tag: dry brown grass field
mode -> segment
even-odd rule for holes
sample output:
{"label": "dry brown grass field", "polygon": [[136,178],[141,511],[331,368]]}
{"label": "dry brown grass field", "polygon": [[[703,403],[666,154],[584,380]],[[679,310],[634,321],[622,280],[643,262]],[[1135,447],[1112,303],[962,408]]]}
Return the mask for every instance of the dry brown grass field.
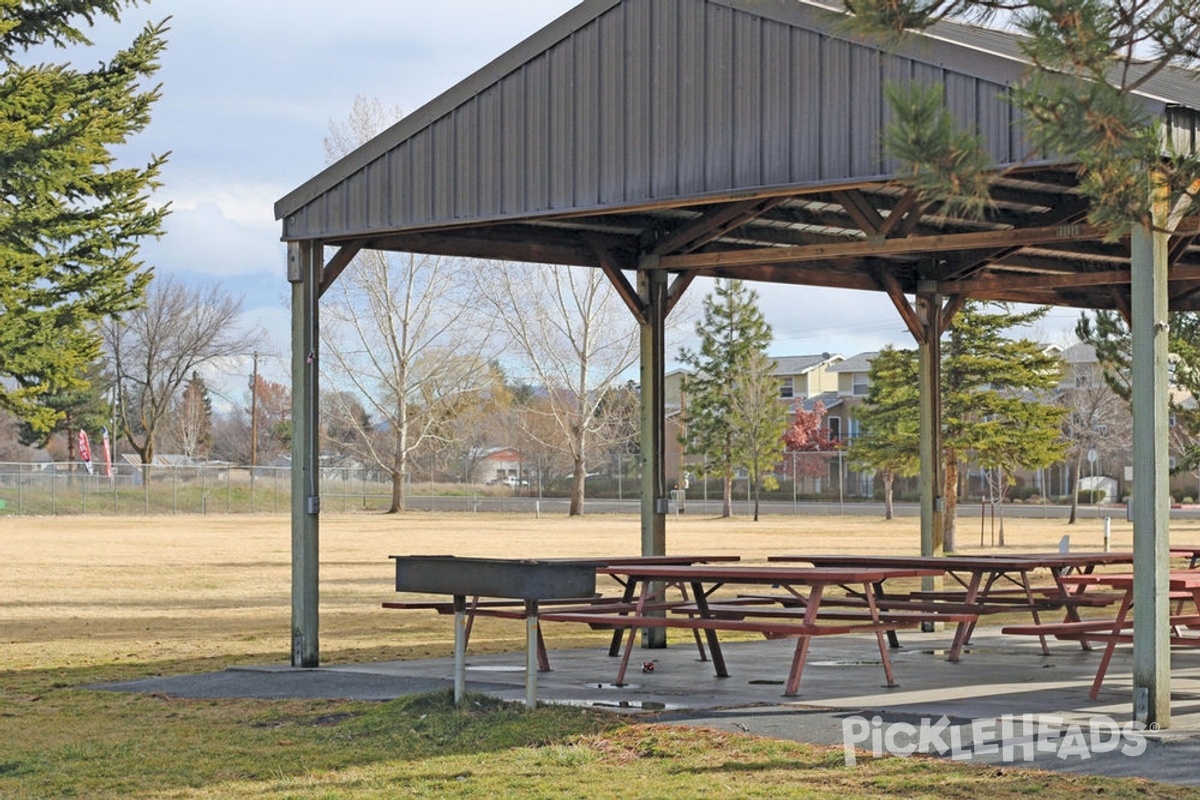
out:
{"label": "dry brown grass field", "polygon": [[[0,593],[1,669],[30,669],[49,665],[68,667],[127,662],[164,662],[178,659],[258,657],[286,661],[290,646],[290,524],[287,516],[0,517],[4,588]],[[380,602],[394,598],[391,555],[436,553],[498,557],[549,557],[633,554],[640,550],[640,526],[635,515],[596,515],[573,519],[543,516],[417,513],[326,515],[321,519],[321,646],[323,661],[370,660],[448,653],[453,634],[448,620],[427,613],[382,611]],[[773,554],[810,552],[919,553],[919,525],[916,519],[772,516],[756,523],[744,518],[670,517],[667,528],[667,552],[735,554],[752,563]],[[1010,519],[1004,524],[1006,551],[1055,550],[1062,535],[1070,535],[1073,550],[1096,550],[1103,545],[1103,522],[1089,519],[1069,526],[1063,520]],[[475,649],[520,648],[521,628],[497,623],[472,638]],[[984,526],[985,547],[980,548],[980,519],[962,518],[959,530],[960,552],[994,552],[991,521]],[[1184,521],[1172,525],[1173,543],[1200,543],[1200,522]],[[1132,528],[1122,519],[1112,521],[1112,549],[1129,549]],[[555,638],[554,647],[587,639],[583,631]]]}

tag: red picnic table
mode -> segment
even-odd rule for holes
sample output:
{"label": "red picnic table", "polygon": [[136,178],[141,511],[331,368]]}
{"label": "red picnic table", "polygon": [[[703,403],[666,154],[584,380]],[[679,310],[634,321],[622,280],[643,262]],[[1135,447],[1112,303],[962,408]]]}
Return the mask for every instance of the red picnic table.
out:
{"label": "red picnic table", "polygon": [[[1132,553],[1054,553],[987,555],[903,556],[836,554],[770,556],[769,562],[804,562],[818,566],[932,569],[950,576],[961,588],[955,591],[912,592],[902,598],[884,598],[877,602],[891,608],[904,608],[936,614],[940,608],[951,608],[960,616],[947,660],[958,661],[973,633],[980,614],[1028,610],[1036,625],[1041,623],[1040,612],[1062,607],[1068,621],[1079,621],[1078,605],[1109,605],[1114,598],[1084,596],[1081,590],[1068,587],[1063,580],[1070,573],[1091,574],[1099,565],[1132,563]],[[1030,573],[1045,569],[1052,575],[1053,584],[1035,587],[1030,580]],[[1050,655],[1045,635],[1038,634],[1043,654]]]}
{"label": "red picnic table", "polygon": [[[931,576],[938,571],[906,568],[809,568],[770,566],[699,564],[687,566],[651,565],[607,566],[596,572],[622,578],[627,586],[640,585],[634,610],[600,614],[551,611],[542,615],[542,621],[578,622],[629,630],[616,681],[622,685],[634,643],[636,628],[671,627],[704,631],[717,677],[729,677],[717,633],[722,630],[759,632],[770,637],[797,637],[797,641],[784,695],[796,696],[812,637],[866,631],[876,635],[889,688],[896,685],[884,633],[913,623],[882,618],[870,598],[862,622],[842,621],[832,625],[822,622],[819,609],[826,589],[832,586],[852,587],[873,598],[874,587],[890,579]],[[777,605],[759,596],[748,601],[714,599],[713,593],[726,585],[769,586],[782,591],[786,603]],[[694,604],[663,609],[661,615],[653,614],[661,599],[661,585],[690,585]]]}
{"label": "red picnic table", "polygon": [[[1133,600],[1134,590],[1134,577],[1132,572],[1067,576],[1064,581],[1082,586],[1098,585],[1122,592],[1122,597],[1115,617],[1108,620],[1093,620],[1072,625],[1068,623],[1058,626],[1054,634],[1057,638],[1102,641],[1106,643],[1105,651],[1099,665],[1089,696],[1093,699],[1097,698],[1116,645],[1132,643],[1136,617]],[[1170,642],[1172,646],[1192,648],[1200,647],[1200,634],[1187,632],[1190,626],[1200,626],[1200,570],[1172,570],[1167,577],[1169,599],[1176,602],[1175,611],[1169,615],[1168,622],[1171,629]],[[1182,605],[1190,600],[1196,613],[1184,614]]]}

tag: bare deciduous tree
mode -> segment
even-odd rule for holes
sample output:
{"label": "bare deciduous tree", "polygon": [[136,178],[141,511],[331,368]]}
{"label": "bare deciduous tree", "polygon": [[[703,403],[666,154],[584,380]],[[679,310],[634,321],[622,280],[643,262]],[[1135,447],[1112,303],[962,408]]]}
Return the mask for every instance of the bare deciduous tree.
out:
{"label": "bare deciduous tree", "polygon": [[[335,426],[356,431],[352,444],[357,455],[387,473],[392,481],[391,513],[405,509],[405,480],[412,455],[436,437],[449,437],[448,427],[468,397],[488,381],[487,360],[481,352],[488,331],[472,289],[475,273],[467,261],[433,256],[366,251],[355,260],[326,297],[322,340],[329,358],[323,361],[324,374],[334,390],[327,395],[327,409]],[[392,125],[402,115],[398,109],[386,109],[379,101],[358,97],[345,123],[332,125],[325,147],[331,161],[341,157]]]}
{"label": "bare deciduous tree", "polygon": [[145,305],[105,323],[103,334],[122,413],[119,423],[121,432],[144,464],[150,464],[154,456],[157,436],[173,409],[181,387],[193,374],[221,361],[244,353],[247,340],[257,338],[237,326],[242,304],[214,283],[202,288],[192,288],[170,277],[159,277],[152,283],[147,293]]}
{"label": "bare deciduous tree", "polygon": [[529,412],[546,414],[553,423],[553,439],[543,426],[526,425],[527,432],[538,431],[537,441],[546,446],[562,449],[569,457],[573,468],[569,515],[583,514],[588,459],[593,448],[602,441],[612,422],[600,413],[608,394],[618,386],[622,374],[635,363],[639,350],[638,327],[601,271],[539,265],[501,264],[488,271],[488,281],[483,295],[507,330],[514,347],[545,394],[544,402],[530,407]]}

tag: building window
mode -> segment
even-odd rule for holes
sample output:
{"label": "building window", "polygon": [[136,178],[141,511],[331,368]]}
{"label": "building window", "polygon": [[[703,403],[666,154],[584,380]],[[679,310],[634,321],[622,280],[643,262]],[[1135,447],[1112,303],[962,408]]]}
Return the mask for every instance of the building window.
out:
{"label": "building window", "polygon": [[829,436],[832,441],[840,441],[841,437],[841,419],[837,417],[830,417],[828,420]]}
{"label": "building window", "polygon": [[781,379],[779,398],[788,399],[793,398],[794,394],[794,386],[792,377],[786,377]]}
{"label": "building window", "polygon": [[869,386],[869,379],[867,375],[856,375],[852,376],[852,394],[855,396],[864,396],[868,394]]}

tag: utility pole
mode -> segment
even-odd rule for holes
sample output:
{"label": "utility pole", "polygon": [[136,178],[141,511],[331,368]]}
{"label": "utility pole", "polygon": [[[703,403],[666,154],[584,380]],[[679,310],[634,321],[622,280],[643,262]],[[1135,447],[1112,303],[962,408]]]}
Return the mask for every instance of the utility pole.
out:
{"label": "utility pole", "polygon": [[251,439],[250,464],[252,471],[257,465],[257,451],[258,429],[257,402],[258,374],[258,354],[255,350],[252,357],[253,371],[250,382],[251,396]]}

